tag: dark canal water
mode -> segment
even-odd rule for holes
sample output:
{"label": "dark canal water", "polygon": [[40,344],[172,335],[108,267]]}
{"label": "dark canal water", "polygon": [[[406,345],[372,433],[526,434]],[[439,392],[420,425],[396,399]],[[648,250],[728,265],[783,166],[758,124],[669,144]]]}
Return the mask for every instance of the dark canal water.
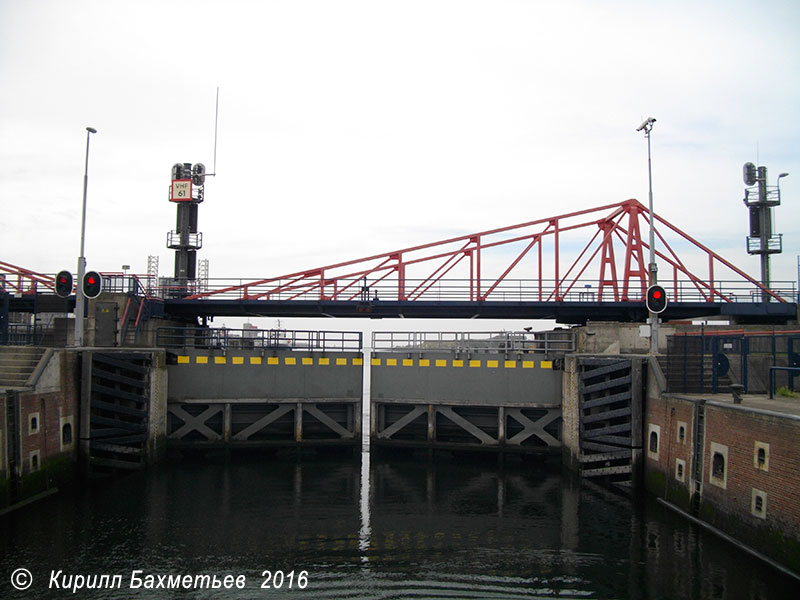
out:
{"label": "dark canal water", "polygon": [[[361,460],[251,456],[202,463],[183,461],[87,490],[58,494],[0,521],[0,598],[376,598],[507,598],[764,599],[799,598],[796,582],[692,525],[652,501],[635,504],[599,488],[578,484],[555,468],[511,464],[500,470],[496,464],[446,459],[433,464],[423,460],[375,459],[364,453]],[[149,574],[244,576],[246,588],[183,590],[129,588],[133,569]],[[123,589],[79,590],[48,589],[51,570],[63,576],[121,574]],[[13,571],[26,567],[34,577],[27,591],[15,591],[10,582]],[[274,573],[264,589],[266,569]]]}

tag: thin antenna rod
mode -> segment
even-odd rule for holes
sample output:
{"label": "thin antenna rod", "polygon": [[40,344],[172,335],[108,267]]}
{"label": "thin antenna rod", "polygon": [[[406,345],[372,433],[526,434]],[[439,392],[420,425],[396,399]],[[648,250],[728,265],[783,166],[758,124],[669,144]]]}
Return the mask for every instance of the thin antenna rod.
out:
{"label": "thin antenna rod", "polygon": [[216,166],[217,144],[218,118],[219,100],[219,86],[217,86],[216,91],[215,121],[214,151],[213,156],[213,171],[216,176]]}

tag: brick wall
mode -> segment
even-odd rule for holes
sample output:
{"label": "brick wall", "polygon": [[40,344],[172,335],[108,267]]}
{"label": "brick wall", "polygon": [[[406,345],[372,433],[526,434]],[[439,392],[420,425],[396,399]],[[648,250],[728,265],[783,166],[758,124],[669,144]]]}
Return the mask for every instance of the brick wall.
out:
{"label": "brick wall", "polygon": [[[649,491],[688,511],[692,509],[692,495],[695,490],[693,445],[695,416],[700,409],[704,411],[704,429],[700,478],[699,517],[726,533],[795,570],[800,572],[800,462],[796,445],[800,437],[800,418],[750,409],[742,406],[710,401],[703,405],[696,399],[663,395],[648,398],[644,422],[645,483]],[[654,450],[650,445],[653,432],[658,439]]]}
{"label": "brick wall", "polygon": [[[708,517],[712,520],[717,512],[738,517],[747,525],[758,528],[764,524],[776,526],[786,535],[800,540],[800,463],[797,446],[800,435],[800,419],[766,414],[730,407],[708,405],[706,409],[706,442],[704,450],[704,476],[703,501],[711,503],[717,511],[709,511]],[[715,452],[725,459],[723,476],[716,478],[712,472]],[[762,496],[761,510],[757,510],[755,496]],[[762,452],[759,461],[759,448]]]}
{"label": "brick wall", "polygon": [[[77,417],[79,392],[78,388],[77,357],[75,353],[62,352],[57,356],[60,384],[55,392],[50,385],[47,391],[23,391],[18,393],[19,407],[20,459],[22,476],[42,468],[47,460],[62,454],[76,455],[79,423]],[[4,470],[7,461],[8,441],[6,422],[6,398],[3,396],[0,426],[0,470]],[[69,426],[70,431],[65,440],[64,435],[64,426]]]}
{"label": "brick wall", "polygon": [[[695,402],[674,398],[667,399],[650,397],[647,401],[647,405],[643,439],[647,488],[652,492],[686,509],[689,505],[693,467],[692,450],[694,439],[694,418]],[[652,451],[652,432],[657,435],[656,450]]]}
{"label": "brick wall", "polygon": [[[21,457],[24,474],[39,469],[45,460],[64,452],[72,452],[75,447],[75,407],[68,405],[60,391],[43,394],[28,393],[20,396],[21,428]],[[66,424],[71,430],[65,444],[62,438],[62,429]],[[35,463],[31,461],[38,452],[38,458]]]}

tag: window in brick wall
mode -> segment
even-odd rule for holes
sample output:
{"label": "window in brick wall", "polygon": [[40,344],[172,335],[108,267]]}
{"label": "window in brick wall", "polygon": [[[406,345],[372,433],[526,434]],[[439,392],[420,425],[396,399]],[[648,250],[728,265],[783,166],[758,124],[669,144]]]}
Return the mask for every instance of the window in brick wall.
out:
{"label": "window in brick wall", "polygon": [[678,444],[686,445],[687,427],[687,422],[677,421],[677,429],[676,440]]}
{"label": "window in brick wall", "polygon": [[30,435],[38,433],[40,428],[39,413],[31,413],[29,416],[29,433]]}
{"label": "window in brick wall", "polygon": [[721,479],[725,477],[725,462],[724,457],[721,453],[715,452],[713,456],[712,469],[712,475],[717,478]]}
{"label": "window in brick wall", "polygon": [[726,490],[727,485],[728,447],[724,445],[713,442],[711,442],[711,461],[709,477],[710,483]]}
{"label": "window in brick wall", "polygon": [[652,424],[648,424],[648,457],[654,460],[659,461],[660,430],[660,426]]}
{"label": "window in brick wall", "polygon": [[36,450],[29,453],[29,470],[32,472],[38,471],[40,467],[40,454],[39,450]]}
{"label": "window in brick wall", "polygon": [[62,446],[68,446],[72,444],[72,427],[71,423],[65,423],[62,428]]}
{"label": "window in brick wall", "polygon": [[678,481],[683,482],[685,481],[686,468],[685,461],[680,459],[676,459],[675,472],[675,477]]}
{"label": "window in brick wall", "polygon": [[752,487],[751,494],[751,513],[752,515],[762,519],[766,519],[767,513],[767,494],[763,491]]}
{"label": "window in brick wall", "polygon": [[754,467],[765,472],[769,472],[769,444],[767,443],[756,441],[754,444]]}
{"label": "window in brick wall", "polygon": [[60,418],[61,438],[60,451],[69,451],[73,449],[74,439],[74,416],[69,416]]}

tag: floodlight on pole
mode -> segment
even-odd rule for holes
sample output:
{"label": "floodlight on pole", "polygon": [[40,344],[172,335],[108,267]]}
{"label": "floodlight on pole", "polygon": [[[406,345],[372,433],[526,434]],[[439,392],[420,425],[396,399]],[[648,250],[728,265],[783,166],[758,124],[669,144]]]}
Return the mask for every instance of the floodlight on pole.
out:
{"label": "floodlight on pole", "polygon": [[[655,241],[652,178],[650,136],[653,125],[657,120],[652,117],[648,117],[635,131],[644,131],[647,140],[648,160],[649,200],[648,206],[650,227],[649,228],[649,285],[653,286],[657,285],[657,265],[655,261]],[[658,315],[650,310],[649,323],[650,321],[650,345],[651,353],[656,354],[658,351]]]}
{"label": "floodlight on pole", "polygon": [[86,267],[86,262],[84,254],[85,246],[85,236],[86,214],[88,182],[89,146],[90,135],[98,133],[96,129],[91,127],[86,127],[87,134],[86,141],[85,172],[84,177],[82,211],[80,249],[80,253],[78,259],[78,269],[77,280],[79,284],[76,287],[75,320],[75,330],[74,341],[76,347],[82,347],[84,343],[84,337],[85,297],[81,282],[83,281]]}

